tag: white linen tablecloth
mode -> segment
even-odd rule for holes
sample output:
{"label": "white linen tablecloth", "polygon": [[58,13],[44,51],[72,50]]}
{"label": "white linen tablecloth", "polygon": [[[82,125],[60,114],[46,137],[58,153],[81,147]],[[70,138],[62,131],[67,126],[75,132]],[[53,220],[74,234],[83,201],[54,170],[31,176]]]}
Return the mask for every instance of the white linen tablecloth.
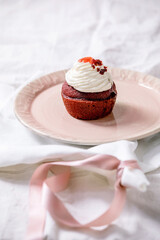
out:
{"label": "white linen tablecloth", "polygon": [[[74,146],[43,137],[38,136],[20,124],[15,117],[13,111],[14,92],[29,79],[55,71],[71,67],[75,60],[85,56],[91,56],[102,59],[106,65],[125,68],[151,74],[160,78],[160,16],[159,12],[160,4],[159,0],[137,1],[117,0],[104,1],[87,0],[75,1],[56,0],[36,1],[26,0],[4,1],[0,0],[0,7],[0,139],[0,222],[0,240],[17,240],[24,239],[27,224],[28,210],[28,184],[33,172],[42,160],[49,158],[56,154],[64,160],[74,160],[77,152],[85,155],[93,152],[109,154],[116,150],[117,155],[122,157],[136,156],[150,183],[147,192],[142,193],[132,189],[128,189],[126,205],[122,214],[113,224],[102,230],[77,230],[59,227],[48,215],[45,231],[48,240],[90,240],[94,239],[115,240],[132,239],[159,240],[160,218],[160,202],[159,198],[160,190],[160,133],[138,141],[123,141],[96,146],[91,148],[86,146]],[[107,207],[111,199],[113,192],[111,188],[107,187],[109,183],[106,178],[101,175],[87,171],[76,170],[73,174],[71,183],[68,189],[58,196],[65,202],[72,213],[79,221],[86,222],[103,212]]]}

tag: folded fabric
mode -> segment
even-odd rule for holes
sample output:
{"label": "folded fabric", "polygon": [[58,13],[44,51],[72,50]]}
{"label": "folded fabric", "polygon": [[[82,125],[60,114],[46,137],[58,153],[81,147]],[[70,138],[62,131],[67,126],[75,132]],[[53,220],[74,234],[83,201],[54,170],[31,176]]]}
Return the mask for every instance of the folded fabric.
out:
{"label": "folded fabric", "polygon": [[[7,146],[3,146],[0,150],[1,160],[0,165],[1,167],[23,163],[27,164],[32,163],[36,163],[42,161],[55,161],[59,159],[63,159],[64,161],[69,159],[75,161],[73,160],[82,159],[86,156],[91,156],[96,153],[103,154],[113,155],[113,150],[114,148],[114,156],[118,158],[122,161],[128,160],[132,160],[136,159],[134,151],[137,144],[133,142],[123,140],[117,142],[105,144],[101,145],[101,147],[94,147],[86,150],[74,147],[68,146],[59,146],[53,147],[53,145],[49,146],[21,147],[10,147],[9,151]],[[132,170],[126,167],[122,178],[122,185],[129,187],[134,187],[141,191],[145,191],[148,184],[149,184],[145,176],[141,170]],[[90,166],[88,166],[88,170],[92,170]],[[7,159],[11,159],[8,163]],[[100,171],[99,169],[96,171]],[[123,151],[120,150],[123,149]],[[87,167],[84,168],[87,169]]]}
{"label": "folded fabric", "polygon": [[121,184],[126,187],[132,187],[140,191],[145,192],[147,189],[147,185],[148,187],[150,183],[149,182],[146,178],[142,171],[140,169],[136,169],[128,167],[125,167],[123,171],[123,174],[121,180]]}

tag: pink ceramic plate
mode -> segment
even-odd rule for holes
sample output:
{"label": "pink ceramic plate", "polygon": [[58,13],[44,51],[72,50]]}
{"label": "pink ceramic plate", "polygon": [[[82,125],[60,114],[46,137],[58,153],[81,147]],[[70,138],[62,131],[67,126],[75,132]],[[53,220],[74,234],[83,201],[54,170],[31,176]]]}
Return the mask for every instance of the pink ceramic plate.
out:
{"label": "pink ceramic plate", "polygon": [[109,69],[117,86],[118,94],[116,103],[112,113],[107,117],[97,120],[79,120],[75,119],[68,114],[63,104],[61,97],[61,86],[64,80],[65,71],[55,72],[35,80],[24,87],[18,95],[15,101],[15,112],[18,118],[23,124],[36,132],[58,140],[61,140],[76,144],[93,145],[124,139],[133,140],[142,138],[158,132],[160,129],[160,80],[155,77],[132,71],[114,68]]}

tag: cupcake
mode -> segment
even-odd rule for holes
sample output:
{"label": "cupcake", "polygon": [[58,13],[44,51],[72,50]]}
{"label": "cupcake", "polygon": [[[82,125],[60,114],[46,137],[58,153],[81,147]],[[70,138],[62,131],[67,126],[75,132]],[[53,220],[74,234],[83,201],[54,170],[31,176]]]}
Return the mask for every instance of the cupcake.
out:
{"label": "cupcake", "polygon": [[88,120],[92,120],[102,118],[110,114],[114,106],[116,99],[117,94],[116,87],[109,72],[107,71],[107,67],[103,65],[102,61],[98,59],[94,59],[90,57],[84,57],[86,58],[79,59],[73,66],[65,75],[65,81],[62,86],[61,95],[66,109],[71,116],[78,119]]}

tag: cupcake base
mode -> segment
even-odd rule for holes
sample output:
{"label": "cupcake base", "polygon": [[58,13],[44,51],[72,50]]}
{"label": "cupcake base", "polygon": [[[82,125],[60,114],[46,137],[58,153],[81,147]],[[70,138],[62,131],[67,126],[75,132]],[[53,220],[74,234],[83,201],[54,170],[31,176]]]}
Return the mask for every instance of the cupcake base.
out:
{"label": "cupcake base", "polygon": [[112,110],[114,106],[116,100],[116,96],[110,98],[105,100],[87,100],[81,99],[71,98],[61,93],[62,94],[62,98],[67,111],[73,117],[77,119],[89,120],[93,120],[105,117],[106,116],[111,113]]}

